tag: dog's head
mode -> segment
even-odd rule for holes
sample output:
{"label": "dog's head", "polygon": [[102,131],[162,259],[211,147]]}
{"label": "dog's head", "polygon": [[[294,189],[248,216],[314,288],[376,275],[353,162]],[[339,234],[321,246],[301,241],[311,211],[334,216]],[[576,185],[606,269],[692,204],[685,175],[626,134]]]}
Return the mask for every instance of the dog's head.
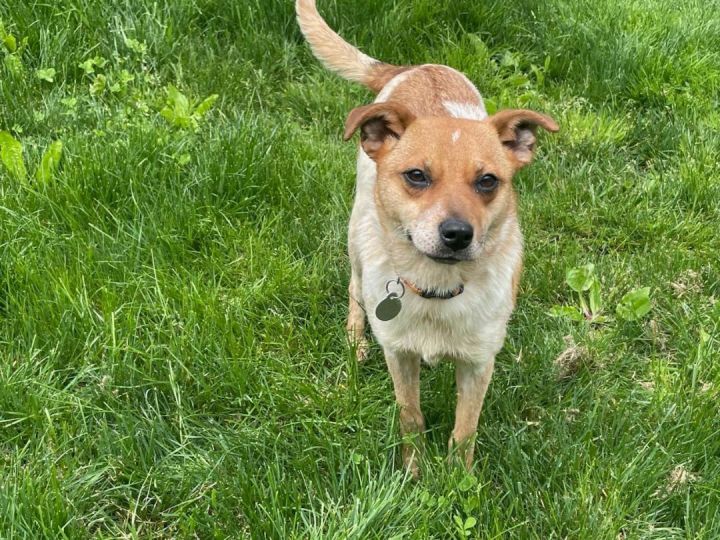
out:
{"label": "dog's head", "polygon": [[535,132],[538,126],[552,132],[559,130],[557,125],[550,117],[528,110],[504,110],[481,121],[441,117],[416,117],[401,103],[389,101],[356,108],[348,115],[344,137],[346,141],[360,128],[362,149],[377,165],[376,202],[384,225],[405,236],[419,252],[438,262],[451,264],[475,259],[481,254],[487,238],[514,211],[515,203],[511,180],[516,171],[532,161],[536,139]]}

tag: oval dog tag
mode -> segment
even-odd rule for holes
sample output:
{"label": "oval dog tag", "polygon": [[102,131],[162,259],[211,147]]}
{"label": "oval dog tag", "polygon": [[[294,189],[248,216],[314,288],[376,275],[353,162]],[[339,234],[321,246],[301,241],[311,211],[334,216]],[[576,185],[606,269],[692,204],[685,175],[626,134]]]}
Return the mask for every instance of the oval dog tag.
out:
{"label": "oval dog tag", "polygon": [[382,300],[376,307],[376,317],[382,321],[388,321],[396,317],[399,313],[402,307],[400,299],[396,293],[389,293],[387,297]]}

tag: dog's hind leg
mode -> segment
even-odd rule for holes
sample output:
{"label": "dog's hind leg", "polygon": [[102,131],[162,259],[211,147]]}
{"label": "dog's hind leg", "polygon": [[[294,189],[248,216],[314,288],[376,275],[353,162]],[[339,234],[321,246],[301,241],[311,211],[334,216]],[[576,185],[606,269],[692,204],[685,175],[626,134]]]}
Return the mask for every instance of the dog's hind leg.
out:
{"label": "dog's hind leg", "polygon": [[349,341],[351,345],[355,350],[356,357],[359,362],[363,362],[367,358],[368,352],[368,343],[365,334],[365,311],[360,303],[362,290],[359,276],[353,268],[349,286],[349,303],[347,325],[346,327]]}

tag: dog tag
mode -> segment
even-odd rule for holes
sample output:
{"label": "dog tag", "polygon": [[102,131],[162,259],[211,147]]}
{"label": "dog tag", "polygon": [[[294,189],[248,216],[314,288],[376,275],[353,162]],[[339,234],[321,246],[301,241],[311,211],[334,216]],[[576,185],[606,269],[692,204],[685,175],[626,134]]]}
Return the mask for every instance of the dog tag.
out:
{"label": "dog tag", "polygon": [[389,321],[396,317],[399,313],[402,307],[401,300],[395,292],[389,294],[377,305],[375,314],[378,319],[382,321]]}

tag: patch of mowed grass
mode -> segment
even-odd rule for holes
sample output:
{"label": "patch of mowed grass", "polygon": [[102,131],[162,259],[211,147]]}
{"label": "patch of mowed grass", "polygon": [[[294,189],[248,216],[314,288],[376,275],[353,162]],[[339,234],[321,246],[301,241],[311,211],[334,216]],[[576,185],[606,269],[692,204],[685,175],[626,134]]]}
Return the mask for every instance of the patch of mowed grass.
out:
{"label": "patch of mowed grass", "polygon": [[[477,462],[471,476],[445,463],[446,443],[453,422],[454,378],[450,364],[423,370],[422,395],[428,426],[423,479],[410,483],[398,466],[396,409],[379,349],[364,366],[356,365],[343,335],[348,271],[344,236],[352,196],[355,146],[339,142],[346,111],[371,99],[370,94],[323,71],[297,31],[290,1],[67,2],[0,4],[2,26],[26,47],[10,62],[8,45],[0,45],[0,127],[22,143],[29,172],[34,170],[51,140],[65,143],[60,167],[48,182],[21,182],[0,166],[0,534],[9,538],[157,537],[396,538],[500,537],[537,538],[716,538],[719,531],[720,422],[717,412],[720,303],[718,207],[720,33],[713,3],[645,2],[384,2],[318,1],[330,24],[375,57],[397,63],[444,62],[468,72],[492,107],[530,107],[552,114],[563,128],[557,136],[541,138],[538,161],[516,179],[526,240],[526,265],[521,294],[484,408],[477,440]],[[574,302],[564,272],[594,262],[609,314],[628,289],[650,286],[653,308],[645,320],[592,325],[548,317],[551,307]],[[195,130],[170,126],[160,115],[171,83],[196,104],[213,93],[220,97]],[[574,364],[561,370],[554,361],[570,347]],[[79,65],[98,55],[107,62],[90,73]],[[53,83],[36,77],[36,69],[56,69]]]}

